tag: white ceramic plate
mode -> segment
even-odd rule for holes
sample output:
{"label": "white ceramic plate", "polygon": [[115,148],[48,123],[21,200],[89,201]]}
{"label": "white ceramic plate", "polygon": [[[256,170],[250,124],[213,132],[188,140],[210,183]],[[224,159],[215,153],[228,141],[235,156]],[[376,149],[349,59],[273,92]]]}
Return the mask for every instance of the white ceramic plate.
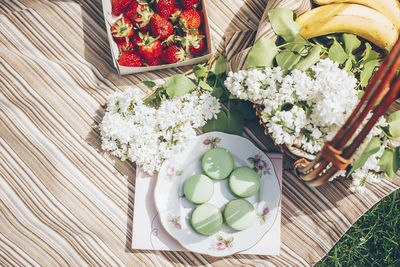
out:
{"label": "white ceramic plate", "polygon": [[[256,244],[272,226],[278,214],[278,207],[280,199],[280,186],[271,160],[259,149],[247,139],[236,135],[232,135],[219,132],[211,132],[196,137],[183,152],[179,153],[172,159],[166,160],[161,167],[154,191],[155,202],[160,218],[161,223],[168,233],[185,248],[192,252],[201,253],[217,257],[230,255],[250,248]],[[183,195],[183,185],[185,180],[192,175],[202,173],[201,164],[201,156],[212,147],[221,147],[227,149],[233,155],[235,167],[246,166],[257,169],[261,179],[260,191],[254,196],[247,198],[255,207],[258,219],[254,225],[248,229],[241,231],[235,231],[225,224],[219,232],[211,236],[203,236],[199,234],[190,226],[190,215],[196,205],[188,201]],[[225,204],[230,200],[236,198],[228,189],[228,179],[220,181],[214,181],[214,194],[209,202],[223,210]]]}

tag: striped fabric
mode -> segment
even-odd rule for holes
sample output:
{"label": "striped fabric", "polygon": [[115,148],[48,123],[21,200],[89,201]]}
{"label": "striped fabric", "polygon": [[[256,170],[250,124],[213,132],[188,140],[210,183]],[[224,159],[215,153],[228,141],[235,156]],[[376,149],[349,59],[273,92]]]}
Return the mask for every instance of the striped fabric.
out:
{"label": "striped fabric", "polygon": [[[297,180],[290,170],[284,171],[282,209],[282,244],[281,255],[277,257],[236,255],[225,258],[214,258],[197,254],[181,252],[131,251],[133,204],[135,189],[135,167],[132,163],[120,161],[102,150],[98,127],[104,113],[104,105],[108,95],[131,85],[140,85],[141,80],[153,80],[160,82],[173,74],[188,71],[188,67],[119,77],[113,68],[100,0],[0,0],[0,266],[7,266],[183,266],[223,266],[230,265],[271,266],[310,266],[325,255],[349,227],[367,210],[379,200],[400,186],[400,180],[386,180],[378,186],[373,186],[362,196],[349,193],[347,182],[337,181],[317,189],[309,188]],[[267,0],[220,0],[208,2],[212,32],[217,50],[221,51],[225,48],[224,35],[227,39],[228,57],[233,58],[237,52],[251,45]],[[248,125],[246,135],[264,150],[274,149],[269,139],[263,135],[263,129],[256,125]]]}

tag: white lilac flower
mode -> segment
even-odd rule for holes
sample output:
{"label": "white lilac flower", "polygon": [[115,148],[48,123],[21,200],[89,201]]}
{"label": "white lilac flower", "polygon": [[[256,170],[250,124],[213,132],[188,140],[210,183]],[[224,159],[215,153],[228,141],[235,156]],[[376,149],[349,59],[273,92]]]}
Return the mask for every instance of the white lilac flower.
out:
{"label": "white lilac flower", "polygon": [[[224,84],[231,93],[242,99],[248,100],[257,103],[262,103],[264,107],[261,117],[270,133],[277,144],[283,144],[292,145],[295,140],[300,140],[301,148],[308,153],[315,154],[319,152],[327,141],[331,140],[355,108],[359,100],[358,96],[360,92],[356,87],[357,81],[355,77],[340,69],[338,64],[328,59],[322,59],[313,66],[310,72],[295,70],[285,76],[279,67],[235,72],[230,72]],[[353,173],[353,182],[351,189],[357,192],[363,191],[365,182],[379,182],[383,176],[380,171],[378,162],[383,152],[383,145],[381,151],[371,156],[367,161],[364,166]],[[381,130],[377,126],[385,127],[387,125],[385,119],[381,117],[375,127],[371,130],[363,144],[356,152],[355,158],[359,157],[371,138],[381,134]],[[333,178],[343,176],[343,171],[336,173]],[[362,130],[360,126],[356,134]],[[370,113],[366,120],[372,116]]]}
{"label": "white lilac flower", "polygon": [[191,141],[196,135],[195,129],[204,126],[207,120],[216,117],[220,109],[220,105],[217,99],[208,93],[203,93],[199,95],[195,92],[185,95],[179,98],[174,98],[163,101],[158,109],[144,105],[142,101],[143,93],[137,88],[131,87],[123,92],[117,92],[111,95],[108,99],[106,112],[100,127],[102,139],[102,149],[110,151],[111,154],[124,160],[128,159],[140,166],[149,174],[158,171],[163,161],[169,158],[183,149],[187,143]]}

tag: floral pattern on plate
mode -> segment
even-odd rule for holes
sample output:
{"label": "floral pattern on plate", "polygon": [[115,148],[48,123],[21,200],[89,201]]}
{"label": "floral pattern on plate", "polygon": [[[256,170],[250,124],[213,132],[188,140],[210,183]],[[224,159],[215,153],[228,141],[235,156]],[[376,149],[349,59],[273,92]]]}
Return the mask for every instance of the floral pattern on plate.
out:
{"label": "floral pattern on plate", "polygon": [[271,170],[271,168],[268,163],[264,160],[263,160],[261,155],[260,154],[256,154],[252,157],[250,157],[247,159],[253,166],[254,170],[255,170],[260,173],[265,174],[270,174]]}
{"label": "floral pattern on plate", "polygon": [[209,249],[213,251],[217,250],[220,251],[232,248],[233,246],[234,237],[232,236],[231,236],[228,238],[224,238],[219,234],[217,234],[216,237],[216,242],[215,239],[212,243],[210,248]]}
{"label": "floral pattern on plate", "polygon": [[[167,160],[161,166],[154,192],[155,204],[159,213],[161,225],[165,228],[166,232],[185,248],[192,252],[201,253],[216,257],[227,256],[251,248],[270,230],[278,215],[281,191],[279,182],[271,161],[266,154],[244,137],[218,132],[211,132],[196,137],[182,152],[176,154],[173,159]],[[210,236],[199,235],[193,228],[190,223],[191,214],[196,206],[183,196],[183,185],[186,179],[195,174],[202,173],[201,158],[206,151],[217,146],[226,149],[232,154],[235,168],[242,166],[247,166],[251,168],[256,168],[260,176],[260,188],[256,195],[246,198],[256,209],[258,221],[251,227],[242,231],[234,231],[228,226],[224,224],[218,233]],[[214,194],[208,202],[223,210],[224,205],[232,199],[236,198],[229,189],[228,179],[214,182]]]}

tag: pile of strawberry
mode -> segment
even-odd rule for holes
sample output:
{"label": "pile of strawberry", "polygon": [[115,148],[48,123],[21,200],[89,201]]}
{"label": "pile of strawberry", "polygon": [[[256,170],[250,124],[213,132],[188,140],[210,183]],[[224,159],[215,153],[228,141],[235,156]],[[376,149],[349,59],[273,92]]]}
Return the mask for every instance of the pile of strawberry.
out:
{"label": "pile of strawberry", "polygon": [[202,24],[203,16],[201,12],[196,10],[199,6],[199,0],[116,0],[112,0],[112,13],[115,17],[123,14],[122,17],[115,21],[111,28],[112,35],[117,43],[119,51],[119,56],[118,61],[121,66],[135,67],[148,66],[155,66],[165,64],[180,62],[188,58],[202,54],[205,48],[204,36],[199,29]]}

